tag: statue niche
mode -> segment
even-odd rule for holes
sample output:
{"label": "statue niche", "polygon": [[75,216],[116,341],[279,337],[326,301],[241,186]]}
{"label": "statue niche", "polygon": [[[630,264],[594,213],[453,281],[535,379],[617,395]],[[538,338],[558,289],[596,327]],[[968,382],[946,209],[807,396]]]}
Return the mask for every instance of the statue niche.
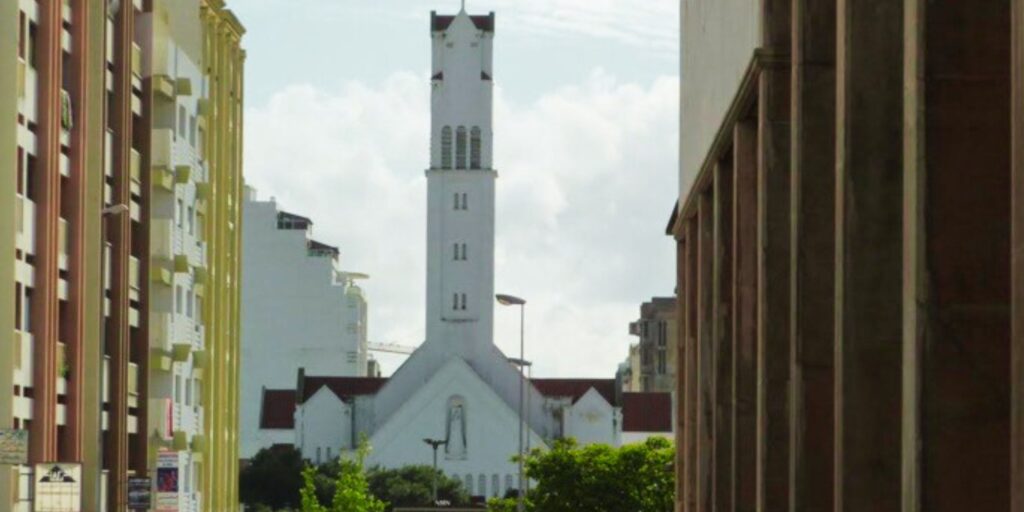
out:
{"label": "statue niche", "polygon": [[467,426],[466,407],[465,400],[460,396],[452,396],[448,401],[446,416],[446,437],[445,454],[447,459],[452,460],[463,460],[467,458],[468,451],[467,446]]}

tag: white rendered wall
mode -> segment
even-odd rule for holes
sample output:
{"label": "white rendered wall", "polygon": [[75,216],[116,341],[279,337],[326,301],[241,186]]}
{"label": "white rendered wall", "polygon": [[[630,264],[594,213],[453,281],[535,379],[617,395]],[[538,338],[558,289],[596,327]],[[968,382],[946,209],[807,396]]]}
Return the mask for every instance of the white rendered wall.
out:
{"label": "white rendered wall", "polygon": [[606,401],[596,390],[592,388],[578,400],[567,412],[566,430],[565,435],[576,439],[580,445],[585,445],[601,443],[614,446],[618,444],[619,436],[618,432],[621,421],[619,417],[619,411]]}
{"label": "white rendered wall", "polygon": [[685,199],[738,87],[760,39],[761,0],[681,0],[681,64],[680,113],[681,117],[680,136],[680,201]]}
{"label": "white rendered wall", "polygon": [[296,421],[295,442],[303,457],[317,464],[325,463],[341,454],[343,450],[349,449],[352,445],[351,408],[325,386],[321,388],[308,400],[296,410]]}
{"label": "white rendered wall", "polygon": [[[498,474],[503,488],[506,474],[517,475],[517,466],[509,460],[518,452],[518,416],[462,359],[454,358],[432,376],[429,381],[410,396],[389,422],[371,437],[372,450],[368,464],[394,468],[410,465],[432,465],[432,450],[422,439],[445,439],[448,399],[456,395],[463,397],[466,407],[467,456],[465,460],[448,460],[443,453],[443,448],[439,450],[438,467],[444,473],[465,480],[465,475],[474,475],[474,482],[481,475],[487,475],[487,494],[492,495],[492,476]],[[532,431],[528,431],[531,447],[546,447],[542,438]],[[473,494],[480,494],[476,483]]]}
{"label": "white rendered wall", "polygon": [[277,225],[277,205],[272,201],[259,201],[247,199],[244,206],[243,233],[241,419],[240,456],[248,459],[264,446],[257,442],[262,389],[294,389],[299,368],[305,368],[307,375],[362,376],[365,372],[366,329],[364,323],[353,328],[350,324],[358,319],[364,322],[366,305],[360,294],[349,295],[348,281],[339,277],[335,262],[329,257],[310,257],[307,248],[307,232],[303,230],[278,230]]}

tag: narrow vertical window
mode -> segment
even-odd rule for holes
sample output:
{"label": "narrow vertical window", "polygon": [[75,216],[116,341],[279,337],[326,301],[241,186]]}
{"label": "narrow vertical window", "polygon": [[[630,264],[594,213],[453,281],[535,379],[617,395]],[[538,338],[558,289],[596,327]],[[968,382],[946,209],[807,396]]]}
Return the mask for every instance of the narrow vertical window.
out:
{"label": "narrow vertical window", "polygon": [[452,130],[450,126],[446,126],[442,128],[441,137],[441,168],[446,169],[452,169]]}
{"label": "narrow vertical window", "polygon": [[456,242],[456,244],[453,244],[453,260],[457,261],[460,259],[459,250],[459,246]]}
{"label": "narrow vertical window", "polygon": [[468,210],[468,195],[467,193],[463,193],[461,194],[462,198],[462,210]]}
{"label": "narrow vertical window", "polygon": [[462,292],[461,297],[461,310],[465,311],[467,307],[466,294]]}
{"label": "narrow vertical window", "polygon": [[456,169],[466,169],[467,137],[466,128],[463,126],[458,126],[456,133],[456,149],[455,153],[456,165]]}
{"label": "narrow vertical window", "polygon": [[481,167],[482,142],[481,137],[481,129],[475,125],[471,130],[470,139],[470,169],[480,169]]}
{"label": "narrow vertical window", "polygon": [[457,294],[453,294],[453,310],[458,310],[459,308],[459,294],[455,293]]}
{"label": "narrow vertical window", "polygon": [[461,258],[464,262],[468,259],[467,254],[467,244],[463,243],[461,245]]}
{"label": "narrow vertical window", "polygon": [[456,193],[454,195],[454,210],[459,210],[461,209],[460,204],[460,194]]}

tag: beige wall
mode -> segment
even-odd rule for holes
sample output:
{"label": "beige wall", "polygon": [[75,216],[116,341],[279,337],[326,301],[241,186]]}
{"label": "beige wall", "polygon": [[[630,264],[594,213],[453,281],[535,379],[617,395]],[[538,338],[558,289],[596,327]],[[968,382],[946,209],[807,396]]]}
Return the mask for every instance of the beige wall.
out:
{"label": "beige wall", "polygon": [[680,201],[685,199],[737,89],[760,38],[760,0],[681,0],[681,35],[680,162]]}

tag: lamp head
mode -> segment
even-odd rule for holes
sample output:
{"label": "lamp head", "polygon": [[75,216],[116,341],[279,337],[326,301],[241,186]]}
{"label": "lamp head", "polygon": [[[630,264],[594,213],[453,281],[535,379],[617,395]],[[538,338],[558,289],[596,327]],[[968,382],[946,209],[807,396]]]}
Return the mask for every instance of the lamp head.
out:
{"label": "lamp head", "polygon": [[523,299],[515,296],[503,294],[496,294],[496,300],[502,305],[509,306],[514,305],[518,305],[520,306],[525,305],[526,301]]}

